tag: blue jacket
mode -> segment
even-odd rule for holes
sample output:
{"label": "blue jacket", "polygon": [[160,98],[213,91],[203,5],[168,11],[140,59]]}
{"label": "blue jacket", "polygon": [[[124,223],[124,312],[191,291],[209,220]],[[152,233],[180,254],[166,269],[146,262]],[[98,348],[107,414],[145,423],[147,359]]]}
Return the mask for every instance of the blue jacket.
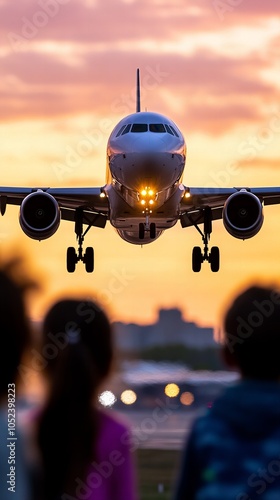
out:
{"label": "blue jacket", "polygon": [[211,409],[205,415],[198,418],[195,423],[186,444],[175,500],[280,500],[280,386],[277,382],[245,380],[227,389],[223,395],[218,398]]}

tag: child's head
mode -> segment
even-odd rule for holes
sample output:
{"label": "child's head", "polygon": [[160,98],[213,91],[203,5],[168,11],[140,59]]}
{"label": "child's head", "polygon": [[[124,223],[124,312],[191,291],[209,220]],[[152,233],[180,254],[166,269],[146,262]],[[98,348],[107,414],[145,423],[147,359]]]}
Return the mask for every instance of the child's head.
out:
{"label": "child's head", "polygon": [[277,380],[280,376],[280,294],[275,288],[256,286],[252,286],[236,297],[228,309],[224,318],[224,326],[225,344],[224,349],[226,360],[232,365],[238,367],[243,377],[249,378],[269,380]]}
{"label": "child's head", "polygon": [[[50,378],[55,374],[57,365],[64,359],[69,357],[68,350],[72,353],[70,356],[76,364],[76,372],[75,376],[79,379],[80,364],[84,365],[86,362],[89,375],[94,370],[93,378],[96,383],[101,383],[108,374],[111,366],[113,354],[112,329],[109,321],[105,313],[101,310],[97,304],[90,300],[68,299],[63,299],[54,304],[48,312],[44,320],[43,327],[43,343],[46,345],[52,341],[57,347],[58,354],[53,358],[48,360],[47,370]],[[83,365],[80,369],[86,369]]]}

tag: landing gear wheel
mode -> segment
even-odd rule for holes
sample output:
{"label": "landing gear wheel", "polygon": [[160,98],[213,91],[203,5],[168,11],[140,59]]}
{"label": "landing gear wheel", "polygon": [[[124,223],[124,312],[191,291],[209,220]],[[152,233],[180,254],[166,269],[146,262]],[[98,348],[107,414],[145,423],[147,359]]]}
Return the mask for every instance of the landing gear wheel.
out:
{"label": "landing gear wheel", "polygon": [[144,223],[139,223],[139,239],[144,239],[145,232],[145,228]]}
{"label": "landing gear wheel", "polygon": [[220,267],[220,252],[218,247],[217,246],[213,246],[215,247],[212,247],[209,257],[209,259],[210,267],[212,272],[218,272]]}
{"label": "landing gear wheel", "polygon": [[151,239],[155,239],[156,235],[156,224],[154,223],[150,223],[150,237]]}
{"label": "landing gear wheel", "polygon": [[201,248],[197,246],[196,245],[193,249],[192,256],[192,270],[195,272],[200,272],[201,268],[201,265],[203,261],[203,258]]}
{"label": "landing gear wheel", "polygon": [[84,261],[86,271],[89,273],[93,272],[94,268],[94,249],[91,247],[87,247],[83,258],[83,263]]}
{"label": "landing gear wheel", "polygon": [[73,273],[75,270],[77,261],[77,257],[76,252],[74,247],[68,247],[67,252],[67,270],[69,273]]}

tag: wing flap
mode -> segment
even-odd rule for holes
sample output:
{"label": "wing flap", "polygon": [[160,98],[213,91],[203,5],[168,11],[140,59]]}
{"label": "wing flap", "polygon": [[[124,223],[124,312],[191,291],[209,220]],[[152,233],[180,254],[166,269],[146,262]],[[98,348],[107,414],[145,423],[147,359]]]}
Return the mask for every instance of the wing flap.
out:
{"label": "wing flap", "polygon": [[[83,221],[82,219],[83,224],[85,224],[101,228],[104,228],[106,224],[107,220],[107,216],[102,214],[86,210],[83,210]],[[75,210],[70,209],[66,208],[62,208],[61,211],[61,215],[62,219],[68,221],[75,222]]]}

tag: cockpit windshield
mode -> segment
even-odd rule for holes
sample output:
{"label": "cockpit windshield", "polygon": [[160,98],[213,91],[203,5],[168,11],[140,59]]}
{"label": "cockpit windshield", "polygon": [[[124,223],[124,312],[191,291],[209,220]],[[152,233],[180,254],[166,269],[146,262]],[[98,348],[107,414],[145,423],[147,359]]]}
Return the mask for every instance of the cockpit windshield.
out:
{"label": "cockpit windshield", "polygon": [[149,124],[149,129],[151,132],[158,133],[165,133],[166,131],[164,125],[160,123],[156,124]]}
{"label": "cockpit windshield", "polygon": [[128,124],[121,127],[117,133],[116,137],[118,137],[124,135],[128,133],[144,133],[150,131],[148,132],[157,133],[166,133],[166,132],[171,135],[179,137],[179,135],[175,129],[174,127],[169,124],[155,123],[145,124],[147,123],[134,123],[132,124]]}
{"label": "cockpit windshield", "polygon": [[148,125],[146,124],[139,123],[135,123],[132,125],[131,132],[136,133],[147,132],[148,128]]}

